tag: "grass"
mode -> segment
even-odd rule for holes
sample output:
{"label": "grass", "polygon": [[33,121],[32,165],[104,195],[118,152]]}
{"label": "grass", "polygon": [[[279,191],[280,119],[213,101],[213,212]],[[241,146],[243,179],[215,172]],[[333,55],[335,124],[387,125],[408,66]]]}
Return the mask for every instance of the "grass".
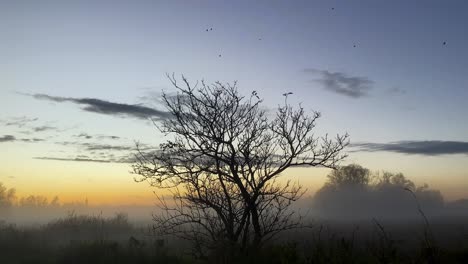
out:
{"label": "grass", "polygon": [[[457,228],[461,227],[447,220],[431,223],[431,249],[427,247],[426,225],[414,223],[405,223],[401,224],[383,223],[375,219],[371,222],[358,225],[329,223],[317,226],[312,230],[301,230],[284,234],[277,240],[267,245],[259,252],[227,258],[225,252],[214,252],[211,257],[204,260],[196,259],[185,252],[186,247],[181,247],[180,241],[167,241],[149,234],[148,229],[132,226],[124,214],[118,214],[112,217],[78,215],[71,213],[67,217],[53,221],[45,225],[26,228],[0,222],[0,264],[19,263],[71,263],[182,263],[267,263],[271,264],[302,263],[420,263],[468,263],[468,235],[453,236],[461,232],[448,232],[447,228]],[[468,224],[466,220],[457,220],[462,224],[465,231]],[[440,241],[434,241],[439,237]]]}

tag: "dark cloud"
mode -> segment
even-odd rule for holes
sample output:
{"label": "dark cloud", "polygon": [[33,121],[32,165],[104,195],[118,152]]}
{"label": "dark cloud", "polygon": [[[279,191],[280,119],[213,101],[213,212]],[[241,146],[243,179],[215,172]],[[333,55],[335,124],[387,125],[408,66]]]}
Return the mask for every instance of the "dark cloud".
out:
{"label": "dark cloud", "polygon": [[315,75],[319,78],[312,80],[322,85],[324,89],[339,94],[347,96],[353,98],[358,98],[368,96],[369,91],[371,90],[374,83],[373,81],[365,77],[353,76],[349,76],[342,72],[332,72],[325,70],[309,69],[305,69],[304,72]]}
{"label": "dark cloud", "polygon": [[57,130],[57,128],[56,127],[48,126],[39,126],[37,127],[33,127],[34,132],[41,132],[51,130]]}
{"label": "dark cloud", "polygon": [[451,154],[464,154],[468,155],[468,142],[458,141],[443,141],[434,140],[430,141],[402,141],[387,143],[356,143],[349,145],[358,149],[358,151],[383,151],[400,153],[409,154],[415,154],[431,156]]}
{"label": "dark cloud", "polygon": [[9,142],[14,141],[17,139],[12,135],[5,135],[1,137],[0,138],[0,142]]}
{"label": "dark cloud", "polygon": [[103,144],[85,143],[80,144],[85,147],[85,149],[89,151],[102,150],[124,151],[127,150],[135,150],[135,146],[127,146],[115,145]]}
{"label": "dark cloud", "polygon": [[36,138],[23,138],[19,139],[12,135],[5,135],[1,137],[0,138],[0,143],[3,142],[8,142],[19,141],[32,143],[37,142],[44,141],[44,139]]}
{"label": "dark cloud", "polygon": [[110,102],[108,101],[92,98],[78,98],[62,97],[52,96],[44,94],[34,94],[29,96],[31,96],[37,99],[46,100],[56,102],[70,102],[84,106],[82,109],[85,111],[109,115],[120,116],[125,116],[143,119],[153,118],[158,119],[166,119],[171,117],[170,113],[152,108],[140,105],[134,105]]}
{"label": "dark cloud", "polygon": [[29,139],[25,138],[19,140],[22,140],[20,141],[27,142],[38,142],[45,141],[44,139],[36,138]]}

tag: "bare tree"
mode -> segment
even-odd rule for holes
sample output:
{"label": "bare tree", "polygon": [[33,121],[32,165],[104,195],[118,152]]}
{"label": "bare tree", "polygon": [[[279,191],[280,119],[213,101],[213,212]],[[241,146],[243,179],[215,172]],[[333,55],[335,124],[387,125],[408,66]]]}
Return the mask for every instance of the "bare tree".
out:
{"label": "bare tree", "polygon": [[163,134],[172,138],[151,153],[140,150],[133,168],[137,181],[147,181],[153,186],[170,189],[173,199],[170,203],[160,196],[163,213],[154,217],[157,228],[165,233],[193,240],[200,246],[206,249],[216,245],[230,245],[242,249],[259,246],[279,232],[288,229],[298,227],[299,222],[290,208],[291,203],[299,198],[303,192],[301,186],[287,181],[282,184],[278,180],[282,172],[290,167],[305,166],[319,166],[334,168],[345,156],[340,153],[348,143],[348,135],[337,135],[335,139],[331,139],[326,136],[318,138],[313,134],[320,113],[314,112],[309,117],[302,106],[295,110],[285,101],[285,105],[278,107],[275,117],[270,121],[265,110],[260,107],[261,101],[255,91],[248,97],[240,96],[235,82],[233,85],[217,82],[209,86],[203,82],[192,85],[182,76],[183,85],[179,84],[174,76],[167,76],[178,91],[177,95],[169,95],[164,93],[162,97],[166,107],[173,117],[163,121],[161,125],[156,124]]}

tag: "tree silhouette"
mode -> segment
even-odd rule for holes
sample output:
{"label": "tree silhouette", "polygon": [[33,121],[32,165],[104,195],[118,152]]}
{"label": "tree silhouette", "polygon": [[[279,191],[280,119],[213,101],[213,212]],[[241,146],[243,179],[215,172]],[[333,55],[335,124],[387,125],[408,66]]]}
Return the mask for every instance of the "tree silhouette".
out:
{"label": "tree silhouette", "polygon": [[157,125],[163,134],[173,138],[160,145],[159,149],[149,152],[139,149],[133,169],[137,181],[147,181],[153,186],[169,189],[174,201],[169,202],[159,196],[163,213],[154,216],[156,228],[166,234],[170,234],[194,241],[202,249],[211,249],[220,245],[243,250],[250,248],[256,248],[282,230],[298,227],[299,222],[290,208],[291,203],[299,198],[303,193],[301,187],[288,181],[281,183],[277,180],[283,172],[290,167],[299,166],[319,166],[334,168],[345,156],[340,153],[348,143],[348,135],[337,135],[335,139],[330,139],[326,136],[317,139],[313,134],[317,119],[321,116],[318,112],[313,112],[311,116],[307,115],[303,107],[294,110],[285,99],[285,105],[278,106],[275,117],[269,120],[267,111],[260,107],[262,100],[258,99],[256,93],[246,97],[239,94],[236,84],[225,84],[218,82],[208,86],[203,81],[192,86],[186,78],[182,76],[183,85],[179,84],[174,76],[167,76],[179,93],[174,96],[163,93],[163,100],[172,117]]}
{"label": "tree silhouette", "polygon": [[371,180],[370,171],[367,169],[357,164],[349,164],[351,165],[343,166],[330,172],[327,176],[328,179],[326,183],[328,186],[336,188],[354,186],[367,186]]}

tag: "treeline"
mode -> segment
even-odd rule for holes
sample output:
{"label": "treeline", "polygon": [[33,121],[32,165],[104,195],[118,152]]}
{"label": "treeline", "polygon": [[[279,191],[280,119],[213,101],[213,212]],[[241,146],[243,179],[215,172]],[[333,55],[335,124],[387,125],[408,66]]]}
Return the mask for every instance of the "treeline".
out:
{"label": "treeline", "polygon": [[49,207],[49,208],[72,207],[88,207],[88,200],[63,203],[58,196],[56,196],[49,200],[47,197],[40,195],[30,195],[22,197],[17,197],[15,188],[9,188],[0,182],[0,211],[6,211],[13,207],[36,208],[44,208]]}

